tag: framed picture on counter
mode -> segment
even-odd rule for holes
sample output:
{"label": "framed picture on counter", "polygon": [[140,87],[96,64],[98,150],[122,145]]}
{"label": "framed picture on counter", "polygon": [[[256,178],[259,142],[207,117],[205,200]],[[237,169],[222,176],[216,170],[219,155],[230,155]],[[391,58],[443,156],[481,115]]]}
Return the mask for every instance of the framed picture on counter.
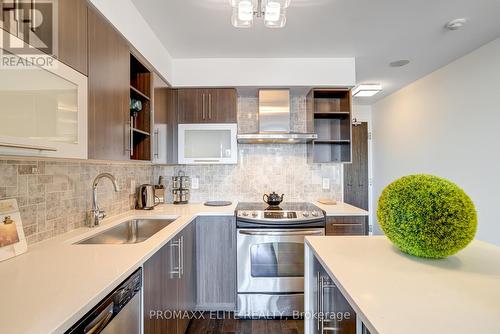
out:
{"label": "framed picture on counter", "polygon": [[16,199],[9,199],[0,201],[0,261],[3,261],[26,252],[27,250],[27,245],[19,210]]}

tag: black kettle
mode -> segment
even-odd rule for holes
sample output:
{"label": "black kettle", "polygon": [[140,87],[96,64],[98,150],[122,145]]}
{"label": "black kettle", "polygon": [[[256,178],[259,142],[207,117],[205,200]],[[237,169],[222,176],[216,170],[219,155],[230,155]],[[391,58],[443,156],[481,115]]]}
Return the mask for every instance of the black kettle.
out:
{"label": "black kettle", "polygon": [[271,194],[264,194],[263,197],[263,201],[269,205],[270,206],[277,206],[282,202],[284,198],[284,194],[283,194],[280,196],[274,192]]}

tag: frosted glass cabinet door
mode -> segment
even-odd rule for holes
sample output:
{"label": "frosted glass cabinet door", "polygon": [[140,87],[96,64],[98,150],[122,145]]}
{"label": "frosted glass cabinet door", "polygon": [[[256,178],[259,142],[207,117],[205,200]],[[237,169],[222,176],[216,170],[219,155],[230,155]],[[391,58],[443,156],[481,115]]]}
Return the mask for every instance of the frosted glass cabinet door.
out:
{"label": "frosted glass cabinet door", "polygon": [[237,142],[236,138],[237,124],[179,124],[179,164],[237,164]]}
{"label": "frosted glass cabinet door", "polygon": [[[49,66],[36,66],[31,64],[24,66],[0,66],[0,154],[7,154],[87,159],[87,78],[78,72],[52,58]],[[7,57],[13,61],[20,61],[25,56],[19,56],[0,50],[2,59]]]}

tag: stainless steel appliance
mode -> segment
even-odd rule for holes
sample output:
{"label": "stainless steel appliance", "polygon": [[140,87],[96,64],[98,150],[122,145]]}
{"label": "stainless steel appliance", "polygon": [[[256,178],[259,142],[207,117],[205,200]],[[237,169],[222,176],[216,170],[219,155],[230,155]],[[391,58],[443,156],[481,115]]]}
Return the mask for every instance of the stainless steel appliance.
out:
{"label": "stainless steel appliance", "polygon": [[259,133],[252,133],[238,134],[237,138],[239,143],[250,144],[275,143],[284,143],[288,144],[303,143],[309,142],[319,137],[314,133],[297,133],[291,132],[290,119],[291,121],[290,110],[290,91],[287,89],[261,89],[259,92]]}
{"label": "stainless steel appliance", "polygon": [[172,176],[172,184],[173,204],[187,204],[190,199],[190,177],[185,175],[184,171],[179,171],[177,176]]}
{"label": "stainless steel appliance", "polygon": [[304,240],[305,236],[324,235],[325,221],[325,213],[314,205],[307,203],[286,203],[278,207],[268,207],[264,204],[258,203],[239,203],[236,209],[237,225],[237,257],[238,315],[244,317],[253,317],[270,316],[275,317],[292,316],[295,311],[302,312],[304,308],[303,302],[304,296]]}
{"label": "stainless steel appliance", "polygon": [[136,207],[137,209],[146,210],[151,210],[155,208],[156,202],[155,189],[153,185],[147,184],[143,184],[145,185],[141,185],[138,189],[137,196],[137,203]]}
{"label": "stainless steel appliance", "polygon": [[66,332],[68,334],[81,334],[85,333],[100,334],[141,334],[141,317],[142,319],[141,304],[142,270],[139,269],[96,306],[84,317]]}

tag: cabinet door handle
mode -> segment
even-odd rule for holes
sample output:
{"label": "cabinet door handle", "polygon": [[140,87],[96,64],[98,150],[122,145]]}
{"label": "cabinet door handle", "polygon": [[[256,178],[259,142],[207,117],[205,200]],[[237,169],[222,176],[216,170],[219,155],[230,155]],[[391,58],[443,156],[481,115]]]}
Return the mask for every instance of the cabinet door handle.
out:
{"label": "cabinet door handle", "polygon": [[194,162],[197,163],[217,163],[221,161],[218,159],[195,159]]}
{"label": "cabinet door handle", "polygon": [[211,121],[212,117],[212,101],[211,103],[212,99],[212,95],[210,92],[208,95],[208,117]]}
{"label": "cabinet door handle", "polygon": [[20,15],[19,10],[20,12],[19,0],[15,0],[14,5],[14,20],[17,22],[21,21],[20,20]]}
{"label": "cabinet door handle", "polygon": [[[132,125],[131,125],[130,121],[126,121],[124,127],[124,151],[125,153],[129,152],[130,154],[130,149],[131,145],[130,144],[131,139],[132,138],[127,138],[127,132],[129,136],[130,137],[131,133],[131,129]],[[128,126],[128,130],[127,128]]]}
{"label": "cabinet door handle", "polygon": [[180,245],[179,250],[179,260],[180,266],[179,273],[179,277],[180,279],[183,275],[184,277],[184,237],[182,234],[179,240]]}
{"label": "cabinet door handle", "polygon": [[32,0],[31,3],[31,29],[34,33],[36,30],[37,25],[36,22],[36,0]]}
{"label": "cabinet door handle", "polygon": [[20,35],[20,9],[19,0],[15,0],[14,5],[14,19],[16,22],[16,27],[17,31],[16,32],[16,36],[19,37]]}
{"label": "cabinet door handle", "polygon": [[[320,333],[322,334],[326,331],[331,331],[336,332],[340,330],[337,326],[337,321],[336,314],[334,314],[334,320],[328,319],[325,320],[325,313],[327,316],[329,312],[325,312],[325,290],[332,289],[336,288],[335,284],[332,283],[329,278],[325,278],[324,276],[321,276],[320,281],[320,285],[321,305],[320,310],[321,308],[321,320]],[[333,322],[333,327],[325,327],[325,322],[328,323]],[[336,313],[334,309],[332,313]],[[335,305],[332,306],[335,308]]]}
{"label": "cabinet door handle", "polygon": [[178,261],[180,257],[180,245],[179,240],[175,240],[177,241],[172,241],[170,246],[171,248],[171,269],[170,273],[173,279],[177,274],[177,278],[180,278],[180,262],[178,262],[175,266],[174,259],[174,255],[173,257],[174,252],[174,248],[177,248],[178,253],[177,254],[177,258],[176,260]]}
{"label": "cabinet door handle", "polygon": [[2,143],[4,142],[0,143],[0,147],[15,148],[31,150],[46,151],[56,152],[57,150],[57,148],[47,147],[43,146],[23,145],[24,144],[6,143]]}
{"label": "cabinet door handle", "polygon": [[332,223],[331,225],[333,228],[338,227],[361,227],[359,226],[363,227],[364,225],[365,224],[359,223],[347,223],[341,224],[343,223],[338,224]]}
{"label": "cabinet door handle", "polygon": [[202,94],[202,119],[205,120],[206,106],[206,94]]}
{"label": "cabinet door handle", "polygon": [[130,126],[130,156],[133,156],[134,154],[133,137],[133,117],[131,117]]}
{"label": "cabinet door handle", "polygon": [[155,140],[155,145],[154,156],[157,158],[159,158],[159,131],[157,128],[154,132]]}
{"label": "cabinet door handle", "polygon": [[316,307],[317,315],[317,330],[320,331],[321,327],[321,276],[320,272],[317,272],[317,283],[316,281],[317,287],[317,309]]}

